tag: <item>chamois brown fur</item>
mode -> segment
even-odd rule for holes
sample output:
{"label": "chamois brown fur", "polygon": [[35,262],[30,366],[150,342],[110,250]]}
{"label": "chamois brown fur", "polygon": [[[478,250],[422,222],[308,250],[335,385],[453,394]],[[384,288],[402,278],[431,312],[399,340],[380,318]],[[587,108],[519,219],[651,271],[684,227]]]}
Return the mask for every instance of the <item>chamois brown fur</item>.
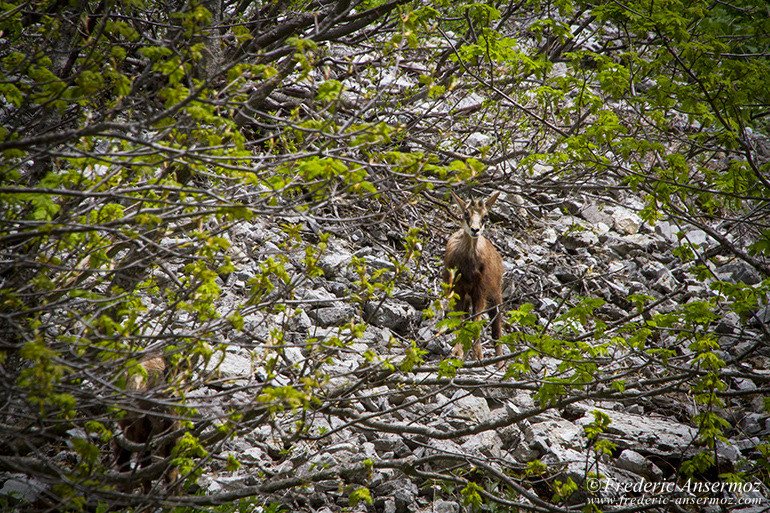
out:
{"label": "chamois brown fur", "polygon": [[[155,456],[160,460],[169,458],[176,443],[176,439],[165,441],[158,446],[153,454],[150,445],[154,439],[168,435],[179,428],[179,423],[169,417],[170,412],[163,408],[159,408],[153,401],[141,399],[137,405],[141,411],[129,411],[119,422],[124,438],[134,444],[142,444],[146,447],[137,452],[137,469],[143,469],[151,465]],[[134,374],[129,380],[126,387],[127,391],[137,394],[148,392],[157,387],[165,387],[166,379],[166,366],[164,360],[158,356],[146,360],[140,363],[146,373],[146,377],[141,373]],[[114,447],[117,467],[120,472],[130,472],[133,451],[125,448],[116,443]],[[174,468],[165,472],[165,479],[168,484],[177,479],[179,473]],[[142,479],[141,483],[145,492],[149,492],[152,484],[150,479]],[[135,487],[130,485],[125,487],[129,491]]]}
{"label": "chamois brown fur", "polygon": [[[501,334],[501,316],[499,311],[502,300],[501,284],[503,271],[502,258],[491,242],[482,236],[485,221],[488,211],[497,199],[499,193],[495,193],[485,201],[479,199],[465,202],[452,193],[453,198],[460,208],[462,215],[462,228],[453,234],[447,243],[444,261],[443,279],[459,297],[455,310],[465,312],[474,318],[486,310],[492,322],[492,339],[499,341]],[[462,359],[464,353],[462,345],[458,342],[452,350],[452,356]],[[478,359],[482,358],[481,340],[477,340],[473,346],[473,351]],[[496,344],[496,352],[498,356],[502,355],[502,345]],[[498,366],[504,364],[499,361]]]}

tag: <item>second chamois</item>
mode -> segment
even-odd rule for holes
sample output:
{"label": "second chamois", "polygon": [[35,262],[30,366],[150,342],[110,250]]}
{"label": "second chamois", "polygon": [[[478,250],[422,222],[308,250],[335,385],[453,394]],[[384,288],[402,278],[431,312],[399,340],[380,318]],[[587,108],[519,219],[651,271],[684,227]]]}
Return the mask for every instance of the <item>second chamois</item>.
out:
{"label": "second chamois", "polygon": [[[131,443],[144,446],[138,452],[135,470],[140,471],[145,469],[155,462],[169,459],[177,440],[168,437],[181,426],[171,417],[171,411],[149,398],[137,400],[135,406],[136,410],[130,411],[119,422],[124,438]],[[140,362],[141,370],[129,378],[126,389],[133,397],[148,395],[166,385],[166,377],[167,365],[162,357],[152,357]],[[131,461],[135,451],[122,447],[116,440],[115,449],[118,471],[127,472],[131,470]],[[169,486],[179,478],[178,471],[174,466],[164,472],[165,481]],[[140,481],[146,494],[151,490],[151,479],[143,476]],[[135,480],[130,479],[125,487],[128,492],[134,488]]]}
{"label": "second chamois", "polygon": [[[503,269],[501,256],[490,241],[482,235],[488,212],[499,196],[499,191],[485,200],[480,199],[470,199],[467,203],[452,193],[453,198],[462,211],[462,228],[454,233],[448,241],[445,252],[443,278],[450,286],[452,291],[459,297],[455,310],[465,312],[473,318],[486,311],[492,322],[492,339],[499,341],[501,334],[501,319],[500,306],[502,302],[501,286]],[[456,343],[451,356],[462,359],[464,351],[461,343]],[[473,352],[478,359],[482,358],[481,339],[473,343]],[[501,356],[504,350],[499,342],[496,346],[496,356]],[[499,362],[497,366],[502,366],[504,362]]]}

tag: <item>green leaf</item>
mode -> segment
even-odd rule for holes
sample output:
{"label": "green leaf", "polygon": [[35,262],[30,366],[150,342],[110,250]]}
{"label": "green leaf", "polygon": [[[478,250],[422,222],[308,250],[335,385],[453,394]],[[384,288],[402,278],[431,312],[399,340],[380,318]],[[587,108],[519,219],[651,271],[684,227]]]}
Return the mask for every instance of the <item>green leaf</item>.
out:
{"label": "green leaf", "polygon": [[364,503],[372,506],[373,502],[369,489],[365,487],[359,487],[351,493],[348,501],[350,506],[353,507],[357,506],[359,503],[364,502]]}
{"label": "green leaf", "polygon": [[337,80],[328,80],[320,85],[318,88],[318,92],[316,96],[316,101],[329,102],[335,101],[339,99],[343,90],[343,86],[341,82]]}
{"label": "green leaf", "polygon": [[471,481],[461,490],[461,495],[463,500],[463,504],[470,507],[474,510],[478,510],[482,505],[483,501],[479,492],[482,489],[475,483]]}

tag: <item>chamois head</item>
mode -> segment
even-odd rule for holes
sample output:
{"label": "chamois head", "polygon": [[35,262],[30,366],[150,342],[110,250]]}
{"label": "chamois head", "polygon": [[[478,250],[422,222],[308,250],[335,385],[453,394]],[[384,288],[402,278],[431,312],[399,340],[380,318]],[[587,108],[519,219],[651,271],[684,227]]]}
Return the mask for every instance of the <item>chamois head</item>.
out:
{"label": "chamois head", "polygon": [[472,199],[466,202],[461,199],[453,193],[451,193],[455,201],[461,209],[462,215],[462,226],[465,233],[472,239],[476,239],[482,234],[484,227],[488,211],[493,206],[499,195],[498,191],[485,200],[479,199]]}

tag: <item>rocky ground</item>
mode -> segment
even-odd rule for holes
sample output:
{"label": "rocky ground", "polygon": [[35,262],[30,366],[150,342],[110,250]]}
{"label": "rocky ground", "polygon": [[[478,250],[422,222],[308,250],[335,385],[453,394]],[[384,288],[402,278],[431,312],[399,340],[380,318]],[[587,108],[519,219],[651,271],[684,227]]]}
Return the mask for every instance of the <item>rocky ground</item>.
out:
{"label": "rocky ground", "polygon": [[[284,330],[284,360],[299,369],[327,339],[350,339],[349,330],[337,328],[351,321],[368,325],[362,337],[351,341],[323,365],[330,391],[365,382],[345,407],[313,413],[309,433],[284,452],[275,425],[265,424],[253,432],[229,441],[227,447],[245,465],[234,473],[211,468],[198,482],[210,494],[259,484],[255,469],[273,477],[313,475],[320,468],[350,468],[366,460],[391,464],[347,477],[348,482],[369,486],[376,511],[461,511],[456,494],[430,482],[429,471],[450,468],[452,459],[469,462],[497,475],[524,473],[529,463],[539,459],[557,474],[531,480],[518,499],[523,504],[538,504],[538,488],[568,479],[583,484],[589,471],[601,473],[611,483],[672,482],[675,469],[700,449],[693,445],[697,432],[690,419],[698,410],[682,393],[658,393],[632,401],[584,399],[556,409],[539,409],[532,399],[540,376],[557,371],[558,359],[534,357],[532,380],[506,383],[490,364],[463,370],[454,381],[438,380],[430,365],[448,356],[452,334],[437,335],[436,319],[424,319],[423,312],[439,295],[440,260],[446,238],[458,225],[445,207],[426,211],[410,205],[397,217],[370,228],[357,228],[332,236],[319,264],[324,275],[296,284],[291,292],[296,314],[246,315],[244,329],[223,334],[224,358],[219,369],[226,387],[263,386],[265,353],[274,329]],[[506,309],[533,302],[539,325],[554,324],[578,294],[605,299],[597,315],[610,326],[637,315],[629,294],[648,294],[656,305],[647,314],[672,312],[691,300],[706,299],[715,292],[691,274],[692,266],[671,255],[682,237],[704,252],[717,245],[702,229],[664,221],[648,226],[635,211],[641,204],[625,191],[615,198],[545,195],[526,199],[501,187],[504,193],[496,206],[487,235],[503,254]],[[770,432],[770,419],[762,407],[763,396],[741,393],[721,411],[731,424],[716,450],[722,470],[740,470],[758,457],[757,446]],[[280,249],[286,236],[273,222],[260,221],[236,225],[228,235],[244,259],[222,283],[233,303],[237,303],[261,262],[279,254],[287,255],[290,268],[301,269],[302,248],[290,253]],[[391,296],[360,305],[350,299],[359,278],[353,261],[361,259],[368,273],[394,273],[404,235],[398,223],[404,219],[425,229],[421,258],[410,264],[410,282],[398,282]],[[725,315],[714,324],[724,360],[731,360],[765,337],[770,310],[766,308],[744,323],[736,314]],[[371,359],[401,362],[412,340],[427,353],[425,367],[378,385],[361,374]],[[765,343],[738,366],[752,365],[751,378],[728,364],[723,374],[732,391],[749,392],[765,387],[770,376],[770,352]],[[295,506],[317,511],[333,511],[348,500],[338,478],[310,483],[294,495]],[[763,278],[746,263],[718,255],[711,267],[715,279],[756,284]],[[612,420],[604,436],[616,445],[611,454],[595,459],[583,428],[595,420],[594,411],[603,412]],[[759,485],[743,496],[758,499],[761,507],[747,506],[742,511],[758,511],[767,505],[767,489]],[[688,349],[672,338],[655,342],[686,356]],[[632,355],[623,354],[618,369],[639,365]],[[273,378],[274,384],[291,383],[291,371]],[[424,472],[420,477],[404,471],[404,466]],[[615,497],[639,496],[616,489]],[[216,394],[210,389],[195,392],[203,397]],[[486,356],[492,356],[492,344],[485,343]],[[644,370],[629,379],[642,379]],[[504,332],[518,329],[508,323]],[[579,493],[573,502],[586,499]]]}
{"label": "rocky ground", "polygon": [[[440,328],[441,264],[445,242],[459,223],[445,183],[418,194],[394,192],[388,200],[331,203],[324,216],[290,209],[282,214],[280,197],[274,215],[212,228],[229,242],[235,270],[217,277],[223,292],[214,303],[221,320],[211,345],[215,355],[186,397],[195,408],[197,434],[212,439],[230,412],[247,412],[231,432],[216,441],[196,485],[207,497],[258,497],[297,511],[457,512],[468,510],[468,481],[509,510],[562,511],[596,497],[610,500],[604,508],[640,505],[623,501],[644,498],[670,502],[702,496],[677,474],[684,463],[702,450],[693,416],[703,412],[690,387],[698,371],[679,329],[661,330],[640,349],[611,341],[631,339],[655,318],[718,296],[709,285],[717,280],[754,286],[768,277],[722,248],[714,233],[741,248],[753,241],[726,222],[703,227],[668,218],[651,225],[641,220],[642,201],[627,186],[608,177],[587,185],[567,183],[548,165],[517,168],[514,161],[491,167],[474,186],[456,186],[459,196],[501,193],[486,233],[504,257],[504,312],[531,304],[534,322],[526,325],[506,316],[502,333],[519,337],[506,348],[513,366],[507,376],[491,362],[467,362],[454,376],[441,365],[448,357],[455,335]],[[770,493],[762,482],[760,445],[770,434],[770,419],[763,405],[770,381],[770,306],[741,317],[716,301],[716,319],[707,325],[720,347],[714,352],[727,363],[719,374],[726,385],[726,404],[712,409],[729,423],[713,451],[718,473],[747,471],[745,488],[712,492],[733,511],[765,511],[770,504]],[[594,362],[596,382],[567,391],[552,405],[539,401],[549,378],[573,379],[578,356]],[[163,319],[157,329],[195,338],[196,322],[181,309],[166,318],[169,304],[150,294],[144,298],[148,318]],[[452,127],[451,112],[474,110],[481,100],[468,92],[426,103],[416,109]],[[532,342],[534,336],[605,346],[588,358],[589,349],[546,353]],[[450,149],[470,156],[495,140],[489,134],[474,130]],[[600,457],[587,434],[603,413],[609,421],[599,438],[615,445]],[[172,257],[155,271],[158,283],[184,275],[184,262]],[[572,314],[584,297],[604,300],[583,323]],[[681,502],[678,511],[721,511],[722,505]],[[373,503],[351,505],[349,498],[358,487],[368,488]],[[406,73],[379,85],[400,89],[416,84]],[[684,241],[700,257],[686,262],[675,253]],[[31,484],[9,478],[2,489],[28,492]],[[617,395],[611,387],[615,376],[622,376],[631,392]],[[199,242],[192,237],[161,241],[171,248]],[[321,272],[307,274],[309,248]],[[712,472],[697,473],[698,478],[724,484]],[[641,349],[670,350],[670,356],[651,356]],[[484,330],[486,358],[495,352]],[[226,466],[229,455],[241,462],[237,470]],[[300,227],[294,238],[285,227],[286,222]],[[649,296],[641,312],[634,297]],[[276,405],[254,415],[252,406]],[[346,83],[346,91],[355,97],[356,83]],[[572,493],[564,488],[571,479],[579,488]],[[559,489],[565,506],[553,506]],[[237,310],[243,323],[227,322]],[[638,489],[646,483],[658,483],[658,489]]]}

